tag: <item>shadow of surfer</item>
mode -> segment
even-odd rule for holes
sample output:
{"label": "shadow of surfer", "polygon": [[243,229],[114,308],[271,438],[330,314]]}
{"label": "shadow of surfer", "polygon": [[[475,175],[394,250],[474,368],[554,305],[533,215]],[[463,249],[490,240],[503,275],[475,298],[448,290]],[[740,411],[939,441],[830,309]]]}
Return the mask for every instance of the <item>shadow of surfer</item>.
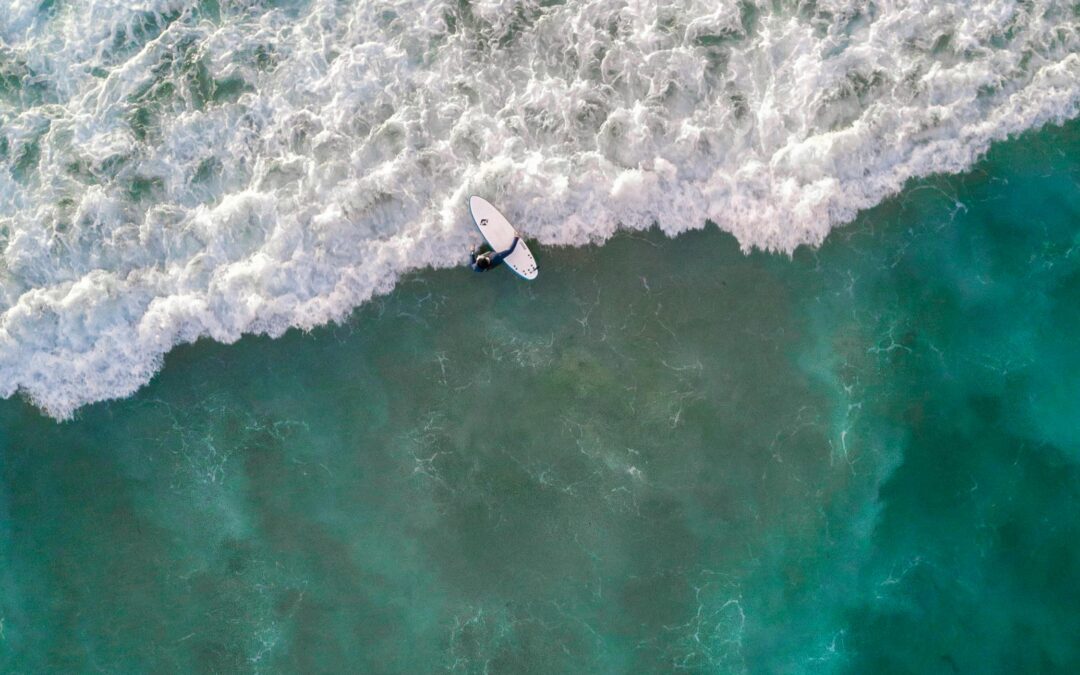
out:
{"label": "shadow of surfer", "polygon": [[515,236],[510,247],[505,250],[500,252],[496,252],[490,248],[482,252],[478,252],[478,248],[474,245],[470,251],[470,267],[476,272],[484,272],[494,268],[501,264],[505,258],[512,254],[521,238]]}

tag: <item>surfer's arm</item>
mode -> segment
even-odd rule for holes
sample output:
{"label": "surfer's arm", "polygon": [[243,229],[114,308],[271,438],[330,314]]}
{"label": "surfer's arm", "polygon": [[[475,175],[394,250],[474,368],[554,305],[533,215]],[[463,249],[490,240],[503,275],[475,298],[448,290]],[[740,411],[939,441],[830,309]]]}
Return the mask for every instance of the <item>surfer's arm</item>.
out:
{"label": "surfer's arm", "polygon": [[500,262],[508,256],[512,254],[516,247],[520,239],[518,236],[515,236],[511,246],[504,251],[497,253],[493,261],[494,262]]}

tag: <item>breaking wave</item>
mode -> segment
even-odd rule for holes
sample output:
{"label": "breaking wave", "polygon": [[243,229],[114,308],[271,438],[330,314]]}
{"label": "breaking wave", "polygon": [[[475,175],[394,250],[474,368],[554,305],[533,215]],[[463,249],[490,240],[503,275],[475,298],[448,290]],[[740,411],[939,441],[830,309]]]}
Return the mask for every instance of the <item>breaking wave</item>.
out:
{"label": "breaking wave", "polygon": [[0,22],[0,396],[22,392],[49,414],[63,419],[88,402],[128,395],[151,378],[171,346],[205,336],[228,343],[251,331],[271,334],[339,319],[412,268],[458,265],[475,234],[464,204],[468,194],[484,194],[541,244],[601,242],[620,228],[659,226],[670,235],[713,222],[749,247],[786,252],[821,242],[830,230],[900,189],[909,177],[964,170],[998,138],[1077,115],[1080,104],[1080,8],[1065,1],[907,2],[708,2],[431,0],[264,2],[256,0],[73,0],[69,2],[10,0]]}

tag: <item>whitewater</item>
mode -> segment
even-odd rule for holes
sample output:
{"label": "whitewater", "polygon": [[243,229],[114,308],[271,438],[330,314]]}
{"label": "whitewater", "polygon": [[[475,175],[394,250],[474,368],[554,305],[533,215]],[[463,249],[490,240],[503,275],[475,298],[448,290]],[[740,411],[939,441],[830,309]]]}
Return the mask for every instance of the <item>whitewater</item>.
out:
{"label": "whitewater", "polygon": [[204,337],[230,343],[246,333],[278,334],[338,320],[412,269],[460,265],[477,237],[464,204],[470,193],[486,196],[542,246],[597,243],[620,230],[658,226],[670,236],[713,223],[736,236],[742,247],[784,252],[821,243],[830,230],[898,191],[912,177],[965,170],[999,138],[1080,113],[1080,7],[1067,1],[909,2],[714,2],[409,0],[344,2],[5,0],[0,26],[0,396],[21,393],[51,416],[64,420],[86,403],[128,395],[150,380],[172,346]]}

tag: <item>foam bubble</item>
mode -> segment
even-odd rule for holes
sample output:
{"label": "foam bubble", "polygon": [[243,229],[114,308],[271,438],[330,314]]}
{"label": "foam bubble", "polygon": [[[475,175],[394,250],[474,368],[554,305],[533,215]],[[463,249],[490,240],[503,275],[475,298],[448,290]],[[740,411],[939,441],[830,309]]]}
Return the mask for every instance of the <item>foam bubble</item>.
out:
{"label": "foam bubble", "polygon": [[311,327],[340,318],[413,268],[458,265],[475,234],[464,205],[468,194],[484,194],[541,245],[603,241],[618,229],[658,225],[671,235],[714,221],[749,247],[785,252],[821,242],[831,229],[899,190],[910,177],[965,170],[997,138],[1076,115],[1080,104],[1080,34],[1068,2],[995,0],[970,6],[931,0],[889,5],[833,0],[777,9],[766,2],[657,4],[625,0],[578,2],[409,0],[343,5],[328,0],[200,3],[175,0],[84,0],[50,7],[16,1],[0,19],[0,162],[0,235],[5,254],[0,277],[0,395],[23,392],[50,414],[63,419],[88,402],[129,394],[149,380],[172,345],[206,336],[228,343],[251,331],[277,335],[291,326]]}

